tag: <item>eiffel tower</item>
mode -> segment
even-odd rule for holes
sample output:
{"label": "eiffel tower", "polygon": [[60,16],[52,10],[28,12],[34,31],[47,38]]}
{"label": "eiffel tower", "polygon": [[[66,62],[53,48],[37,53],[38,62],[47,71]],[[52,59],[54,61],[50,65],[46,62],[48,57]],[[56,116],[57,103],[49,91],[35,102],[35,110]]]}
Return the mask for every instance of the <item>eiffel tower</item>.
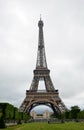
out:
{"label": "eiffel tower", "polygon": [[[36,69],[33,71],[34,75],[31,85],[29,90],[26,90],[26,96],[19,109],[20,112],[27,112],[25,113],[29,114],[31,110],[35,107],[39,105],[44,105],[48,106],[53,110],[54,114],[60,114],[66,111],[67,111],[67,109],[65,105],[62,101],[60,97],[59,98],[59,94],[58,90],[55,89],[50,76],[50,71],[47,66],[45,51],[44,43],[43,30],[43,24],[44,26],[42,19],[41,21],[41,17],[38,23],[39,31],[38,49],[37,56]],[[41,90],[38,91],[39,80],[40,81],[44,81],[45,85],[45,91]]]}

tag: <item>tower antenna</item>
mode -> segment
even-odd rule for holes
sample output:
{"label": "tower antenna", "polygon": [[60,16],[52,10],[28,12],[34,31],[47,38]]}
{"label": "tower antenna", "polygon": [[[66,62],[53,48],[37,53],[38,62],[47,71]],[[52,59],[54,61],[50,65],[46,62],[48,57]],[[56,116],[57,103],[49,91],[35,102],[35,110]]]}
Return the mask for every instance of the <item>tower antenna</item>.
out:
{"label": "tower antenna", "polygon": [[41,21],[41,16],[42,16],[40,13],[40,19]]}

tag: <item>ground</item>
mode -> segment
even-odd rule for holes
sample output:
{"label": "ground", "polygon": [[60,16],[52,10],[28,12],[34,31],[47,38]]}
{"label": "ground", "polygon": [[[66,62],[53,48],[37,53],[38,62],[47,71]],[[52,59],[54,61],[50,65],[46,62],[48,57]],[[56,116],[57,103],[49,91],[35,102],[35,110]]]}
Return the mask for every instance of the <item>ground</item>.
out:
{"label": "ground", "polygon": [[[51,123],[52,124],[44,123],[29,123],[15,126],[7,127],[5,130],[84,130],[84,122],[79,123],[75,123],[71,122],[72,123],[57,123],[59,124]],[[0,130],[4,130],[3,129],[0,129]]]}

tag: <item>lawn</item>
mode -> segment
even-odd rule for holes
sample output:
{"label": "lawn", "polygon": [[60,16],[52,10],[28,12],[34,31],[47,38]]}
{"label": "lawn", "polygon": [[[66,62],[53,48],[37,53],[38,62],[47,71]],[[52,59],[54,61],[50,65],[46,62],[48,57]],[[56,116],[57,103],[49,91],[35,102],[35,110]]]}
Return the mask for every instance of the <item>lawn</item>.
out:
{"label": "lawn", "polygon": [[[31,123],[25,124],[14,126],[9,127],[5,129],[4,130],[84,130],[84,122],[82,123],[63,123],[55,124],[41,123]],[[2,130],[4,129],[0,129],[1,130]]]}

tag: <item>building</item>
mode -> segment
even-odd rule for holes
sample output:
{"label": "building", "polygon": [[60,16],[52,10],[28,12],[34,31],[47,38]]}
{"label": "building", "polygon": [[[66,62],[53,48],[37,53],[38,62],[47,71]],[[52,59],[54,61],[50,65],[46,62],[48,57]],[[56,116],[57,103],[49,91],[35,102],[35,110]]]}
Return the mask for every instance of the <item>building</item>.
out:
{"label": "building", "polygon": [[34,119],[50,119],[50,117],[52,113],[53,112],[51,112],[47,110],[45,110],[42,114],[38,114],[37,112],[33,110],[33,111],[30,112],[30,114],[33,118]]}

